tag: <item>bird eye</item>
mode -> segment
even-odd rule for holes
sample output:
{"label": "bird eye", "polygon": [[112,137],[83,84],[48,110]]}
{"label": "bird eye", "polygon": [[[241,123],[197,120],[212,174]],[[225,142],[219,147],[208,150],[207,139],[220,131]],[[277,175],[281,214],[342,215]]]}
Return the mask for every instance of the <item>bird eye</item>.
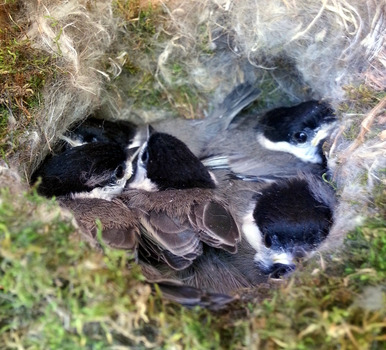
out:
{"label": "bird eye", "polygon": [[123,178],[125,173],[124,169],[122,165],[120,165],[116,168],[115,173],[115,175],[117,179],[121,179]]}
{"label": "bird eye", "polygon": [[264,243],[267,248],[270,248],[272,245],[272,241],[269,235],[267,234],[265,234],[264,237]]}
{"label": "bird eye", "polygon": [[298,143],[305,143],[307,140],[307,134],[304,132],[297,132],[293,134],[293,136],[294,140]]}
{"label": "bird eye", "polygon": [[146,148],[142,154],[141,159],[141,160],[145,165],[148,162],[149,158],[149,154],[147,148]]}

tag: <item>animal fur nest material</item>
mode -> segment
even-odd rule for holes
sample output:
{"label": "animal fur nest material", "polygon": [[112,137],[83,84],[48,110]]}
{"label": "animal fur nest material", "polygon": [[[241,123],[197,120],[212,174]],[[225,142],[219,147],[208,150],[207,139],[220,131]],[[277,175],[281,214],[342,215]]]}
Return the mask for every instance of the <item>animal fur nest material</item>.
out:
{"label": "animal fur nest material", "polygon": [[116,28],[116,21],[113,16],[111,1],[97,1],[93,2],[72,0],[63,2],[64,1],[24,1],[25,13],[28,18],[30,25],[26,35],[32,42],[34,47],[44,50],[54,58],[57,69],[58,77],[45,86],[44,97],[44,104],[37,114],[37,121],[38,127],[34,130],[30,130],[30,148],[29,160],[34,166],[45,156],[57,139],[71,124],[84,118],[98,106],[103,91],[104,73],[100,70],[103,63],[102,58],[113,41]]}
{"label": "animal fur nest material", "polygon": [[[362,114],[338,111],[341,104],[351,102],[344,89],[348,84],[364,84],[378,91],[385,88],[386,55],[384,42],[386,34],[385,2],[372,0],[319,0],[303,1],[281,0],[264,1],[198,0],[190,1],[174,0],[162,2],[162,20],[152,39],[158,50],[154,61],[146,63],[154,68],[154,75],[165,91],[169,91],[172,85],[187,84],[193,89],[198,89],[206,94],[209,108],[219,102],[237,84],[246,80],[264,87],[265,108],[291,104],[311,98],[327,99],[337,108],[342,124],[335,134],[329,152],[329,160],[341,203],[337,211],[337,220],[330,237],[342,239],[343,234],[354,227],[375,210],[372,204],[374,189],[385,182],[380,170],[385,167],[385,135],[380,133],[385,121],[385,99],[381,100],[372,110],[362,110]],[[103,0],[88,1],[84,0],[35,0],[24,2],[25,14],[30,25],[26,34],[36,48],[44,50],[54,58],[58,73],[57,78],[46,84],[42,107],[36,112],[36,127],[27,131],[23,140],[27,144],[13,161],[13,167],[28,177],[68,127],[85,118],[94,111],[107,106],[106,119],[134,119],[130,103],[117,104],[117,89],[106,89],[106,83],[114,84],[114,79],[129,74],[121,69],[125,61],[125,43],[118,39],[132,34],[126,30],[125,19],[113,12],[115,2]],[[176,77],[172,67],[177,61],[185,73],[182,79]],[[353,125],[357,127],[357,136],[349,141],[344,133]],[[159,115],[153,111],[149,120],[165,116],[165,111],[159,109]],[[373,120],[372,126],[358,126],[359,121]],[[120,86],[119,97],[124,100],[126,91]]]}

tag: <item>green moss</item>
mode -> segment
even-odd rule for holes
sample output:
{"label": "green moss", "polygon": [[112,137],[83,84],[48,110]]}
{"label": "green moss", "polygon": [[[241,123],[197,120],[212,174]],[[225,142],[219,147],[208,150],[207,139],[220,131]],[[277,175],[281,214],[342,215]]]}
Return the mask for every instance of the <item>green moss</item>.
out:
{"label": "green moss", "polygon": [[152,295],[139,270],[128,253],[104,248],[103,254],[94,251],[77,239],[70,221],[60,215],[55,202],[39,197],[34,192],[16,197],[2,189],[0,209],[0,336],[4,344],[11,344],[16,338],[24,347],[59,349],[104,348],[115,345],[122,345],[143,348],[155,347],[165,349],[176,347],[195,349],[245,349],[255,346],[274,349],[302,349],[377,348],[381,340],[386,312],[384,305],[379,305],[376,310],[366,309],[358,299],[369,286],[382,286],[386,280],[386,243],[385,220],[379,216],[369,220],[350,234],[342,251],[324,257],[326,268],[322,269],[318,259],[312,260],[281,285],[266,287],[246,302],[238,302],[223,311],[214,313],[198,308],[190,310],[161,299],[159,295]]}
{"label": "green moss", "polygon": [[[373,191],[373,198],[374,206],[379,209],[380,213],[382,213],[386,214],[386,189],[385,185],[381,184],[377,184],[379,185],[376,185]],[[385,178],[386,169],[384,168],[379,171],[379,176]]]}
{"label": "green moss", "polygon": [[345,272],[348,273],[357,272],[352,277],[360,281],[366,281],[367,283],[376,284],[386,279],[386,262],[384,258],[386,255],[386,222],[384,218],[380,217],[373,218],[375,219],[370,220],[363,226],[356,229],[356,231],[348,236],[348,243],[353,252],[351,253],[350,260],[346,267]]}
{"label": "green moss", "polygon": [[343,251],[331,256],[324,256],[326,268],[322,270],[317,258],[308,263],[280,286],[265,287],[248,301],[236,303],[224,311],[212,312],[198,308],[190,310],[161,299],[159,293],[153,296],[129,253],[105,248],[103,254],[94,251],[77,239],[70,220],[62,217],[54,201],[41,198],[33,192],[16,197],[2,189],[0,209],[0,336],[4,344],[11,344],[16,339],[25,347],[58,349],[105,348],[116,345],[144,348],[154,347],[164,349],[175,347],[194,349],[245,349],[255,346],[274,349],[308,349],[316,347],[323,349],[356,348],[377,348],[382,335],[386,313],[383,305],[374,310],[364,309],[358,298],[370,286],[378,287],[386,282],[386,266],[383,258],[386,254],[385,221],[380,217],[372,218],[348,236]]}
{"label": "green moss", "polygon": [[209,58],[213,56],[215,52],[214,51],[211,47],[211,30],[208,24],[200,24],[197,29],[197,35],[199,39],[198,43],[197,44],[197,48],[201,55],[207,58]]}
{"label": "green moss", "polygon": [[18,334],[22,345],[35,347],[56,349],[71,348],[80,348],[92,344],[100,348],[108,346],[111,341],[109,333],[114,331],[113,323],[118,315],[127,313],[128,321],[135,316],[141,324],[141,315],[136,314],[140,307],[138,295],[141,289],[145,289],[145,302],[149,293],[148,287],[139,285],[138,269],[127,270],[126,266],[131,260],[131,255],[126,252],[105,249],[104,256],[91,250],[83,243],[73,237],[74,229],[69,220],[63,219],[60,215],[55,202],[42,199],[33,193],[22,196],[16,200],[4,189],[1,193],[2,201],[0,205],[0,260],[1,312],[0,334],[5,344]]}
{"label": "green moss", "polygon": [[347,97],[347,101],[341,105],[341,110],[348,112],[353,112],[357,113],[361,112],[366,112],[372,108],[384,98],[386,97],[386,91],[378,91],[371,88],[371,87],[364,84],[360,84],[362,85],[354,86],[351,85],[344,88]]}

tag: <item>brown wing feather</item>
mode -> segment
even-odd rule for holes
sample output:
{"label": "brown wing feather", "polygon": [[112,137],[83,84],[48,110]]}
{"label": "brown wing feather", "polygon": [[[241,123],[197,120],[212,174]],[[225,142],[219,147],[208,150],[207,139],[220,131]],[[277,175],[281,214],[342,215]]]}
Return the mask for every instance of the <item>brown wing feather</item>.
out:
{"label": "brown wing feather", "polygon": [[63,197],[59,199],[60,205],[70,210],[73,214],[86,239],[93,244],[97,244],[97,226],[96,222],[98,218],[102,225],[102,237],[105,243],[114,248],[131,250],[136,248],[137,242],[137,238],[139,234],[139,223],[135,211],[129,208],[119,201],[107,201],[102,199],[92,198],[74,198]]}
{"label": "brown wing feather", "polygon": [[188,307],[192,307],[197,306],[205,307],[212,310],[218,310],[224,307],[231,302],[235,300],[235,298],[225,294],[207,292],[197,288],[191,286],[183,285],[178,284],[169,282],[161,282],[161,281],[157,283],[161,291],[164,298],[177,302]]}
{"label": "brown wing feather", "polygon": [[216,201],[212,200],[205,203],[203,203],[194,207],[194,211],[189,216],[191,222],[195,222],[200,233],[200,239],[207,244],[214,247],[223,249],[231,253],[237,253],[237,245],[240,241],[240,233],[234,219],[228,210],[223,205]]}
{"label": "brown wing feather", "polygon": [[214,247],[223,249],[231,253],[237,253],[237,244],[240,240],[239,230],[231,214],[220,201],[213,200],[213,190],[188,189],[186,190],[169,190],[157,192],[148,192],[140,190],[126,190],[119,198],[129,207],[138,208],[141,213],[140,217],[142,238],[141,243],[145,257],[154,261],[162,261],[174,269],[181,270],[191,265],[194,260],[202,254],[203,250],[202,242]]}
{"label": "brown wing feather", "polygon": [[202,244],[198,236],[186,220],[168,216],[165,212],[159,212],[152,211],[141,215],[141,223],[143,228],[142,233],[146,239],[140,240],[144,246],[145,250],[150,251],[154,254],[159,255],[159,257],[153,256],[154,260],[162,260],[172,267],[178,270],[189,266],[196,257],[202,254]]}
{"label": "brown wing feather", "polygon": [[155,242],[154,242],[147,236],[144,233],[139,239],[138,256],[141,262],[146,262],[151,265],[155,262],[156,264],[161,262],[164,263],[168,266],[173,270],[177,271],[185,269],[191,265],[195,256],[178,256],[173,254],[169,251],[162,248]]}

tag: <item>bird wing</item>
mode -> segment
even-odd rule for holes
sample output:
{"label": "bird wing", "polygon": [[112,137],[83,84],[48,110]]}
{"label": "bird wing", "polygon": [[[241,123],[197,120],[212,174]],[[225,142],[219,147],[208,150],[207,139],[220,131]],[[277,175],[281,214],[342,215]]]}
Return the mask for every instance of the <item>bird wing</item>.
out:
{"label": "bird wing", "polygon": [[142,235],[140,242],[143,251],[147,253],[147,257],[164,262],[174,269],[179,270],[183,269],[189,266],[198,256],[202,254],[202,244],[199,237],[190,224],[187,218],[168,215],[165,211],[157,211],[153,210],[141,215]]}
{"label": "bird wing", "polygon": [[181,304],[185,306],[190,307],[199,306],[207,308],[211,310],[218,310],[224,307],[231,302],[235,300],[235,298],[225,294],[217,293],[212,293],[190,286],[177,283],[173,281],[158,281],[157,284],[162,293],[162,296],[165,298]]}
{"label": "bird wing", "polygon": [[213,247],[223,249],[231,253],[237,253],[237,245],[240,241],[240,233],[235,221],[231,214],[224,206],[224,205],[214,200],[212,200],[196,205],[189,215],[189,219],[193,226],[195,226],[199,233],[199,237],[201,241]]}
{"label": "bird wing", "polygon": [[97,239],[98,226],[96,223],[99,218],[102,228],[102,238],[104,243],[114,248],[132,250],[136,249],[139,233],[139,223],[135,212],[118,201],[111,201],[95,198],[79,198],[59,197],[58,199],[61,206],[70,210],[73,214],[78,224],[81,229],[85,239],[89,241],[92,245],[97,245]]}
{"label": "bird wing", "polygon": [[227,170],[233,174],[237,178],[247,181],[260,182],[271,182],[279,179],[297,176],[300,171],[305,171],[321,175],[324,171],[324,167],[320,164],[316,164],[302,161],[290,153],[263,150],[256,145],[251,145],[246,152],[238,151],[233,151],[226,155],[222,154],[212,155],[202,160],[203,164],[211,170]]}

